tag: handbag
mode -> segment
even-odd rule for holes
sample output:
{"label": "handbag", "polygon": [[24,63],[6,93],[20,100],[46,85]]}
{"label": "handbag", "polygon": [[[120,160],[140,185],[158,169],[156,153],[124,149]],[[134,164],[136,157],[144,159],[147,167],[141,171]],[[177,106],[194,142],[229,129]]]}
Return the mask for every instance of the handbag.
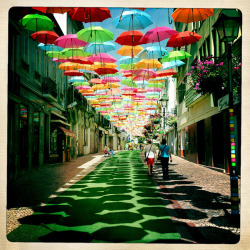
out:
{"label": "handbag", "polygon": [[[162,159],[161,155],[158,155],[157,160],[161,160]],[[167,145],[166,144],[162,151],[163,153],[164,150]]]}

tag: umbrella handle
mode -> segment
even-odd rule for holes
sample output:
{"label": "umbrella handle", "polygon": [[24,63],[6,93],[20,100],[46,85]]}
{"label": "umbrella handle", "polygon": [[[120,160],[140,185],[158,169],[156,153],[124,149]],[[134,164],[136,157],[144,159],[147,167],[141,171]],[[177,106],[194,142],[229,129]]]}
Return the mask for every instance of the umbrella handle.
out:
{"label": "umbrella handle", "polygon": [[169,24],[172,24],[172,21],[169,15],[169,7],[168,10],[168,18]]}
{"label": "umbrella handle", "polygon": [[124,7],[121,14],[121,15],[119,19],[119,23],[120,22],[124,11]]}

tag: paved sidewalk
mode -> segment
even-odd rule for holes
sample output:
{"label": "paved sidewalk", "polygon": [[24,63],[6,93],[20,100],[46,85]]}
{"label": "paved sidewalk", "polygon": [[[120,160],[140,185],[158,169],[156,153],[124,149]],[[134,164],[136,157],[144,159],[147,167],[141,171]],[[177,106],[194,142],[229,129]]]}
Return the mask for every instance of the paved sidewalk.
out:
{"label": "paved sidewalk", "polygon": [[[154,166],[153,177],[164,199],[173,203],[167,206],[172,213],[172,217],[180,231],[183,239],[194,241],[200,243],[236,243],[239,239],[240,229],[239,231],[239,226],[230,219],[230,179],[229,175],[222,173],[188,161],[182,158],[172,155],[173,162],[169,166],[170,180],[162,180],[162,170],[159,162]],[[239,181],[239,188],[240,186],[240,179]]]}

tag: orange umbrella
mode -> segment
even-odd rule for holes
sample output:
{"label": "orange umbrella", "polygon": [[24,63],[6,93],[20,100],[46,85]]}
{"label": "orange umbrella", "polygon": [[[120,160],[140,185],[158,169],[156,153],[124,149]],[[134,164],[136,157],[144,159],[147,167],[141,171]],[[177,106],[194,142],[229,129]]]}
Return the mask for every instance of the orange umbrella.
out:
{"label": "orange umbrella", "polygon": [[80,69],[80,65],[76,63],[68,62],[64,62],[66,63],[61,63],[58,68],[62,70],[75,70]]}
{"label": "orange umbrella", "polygon": [[135,64],[135,67],[140,68],[150,69],[154,68],[158,68],[162,67],[162,65],[158,60],[154,59],[143,59],[141,60]]}
{"label": "orange umbrella", "polygon": [[102,79],[97,78],[93,78],[89,80],[89,83],[98,84],[104,84],[102,81]]}
{"label": "orange umbrella", "polygon": [[100,84],[99,84],[97,85],[96,85],[90,88],[93,90],[104,90],[109,88],[104,85]]}
{"label": "orange umbrella", "polygon": [[213,15],[214,15],[214,13],[213,9],[195,8],[179,8],[175,10],[171,15],[173,18],[175,22],[190,23],[192,22],[203,21],[207,18]]}
{"label": "orange umbrella", "polygon": [[96,68],[94,69],[101,68],[114,68],[119,67],[114,63],[108,63],[102,64],[99,62],[95,62],[93,66],[94,67]]}
{"label": "orange umbrella", "polygon": [[126,46],[122,46],[116,53],[122,56],[131,56],[133,54],[135,56],[141,51],[143,50],[143,47],[138,45],[139,46],[130,46],[124,45]]}
{"label": "orange umbrella", "polygon": [[112,89],[116,88],[119,88],[121,85],[117,83],[108,83],[104,86],[107,86],[109,88],[114,88]]}
{"label": "orange umbrella", "polygon": [[92,64],[94,63],[90,61],[89,62],[88,57],[76,56],[72,56],[68,58],[68,60],[74,63],[85,64],[93,65]]}
{"label": "orange umbrella", "polygon": [[160,77],[167,76],[171,76],[177,74],[177,72],[176,71],[172,69],[170,69],[166,70],[156,71],[157,76]]}

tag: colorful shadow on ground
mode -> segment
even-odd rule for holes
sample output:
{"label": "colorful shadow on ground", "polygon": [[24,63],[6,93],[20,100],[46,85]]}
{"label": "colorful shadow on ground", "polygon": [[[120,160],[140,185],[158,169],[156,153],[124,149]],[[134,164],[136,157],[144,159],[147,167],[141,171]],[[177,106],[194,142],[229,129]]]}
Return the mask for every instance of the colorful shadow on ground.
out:
{"label": "colorful shadow on ground", "polygon": [[37,208],[33,215],[25,217],[19,220],[22,225],[7,236],[8,240],[14,242],[81,242],[104,243],[141,243],[174,242],[180,240],[180,235],[177,233],[173,223],[160,197],[153,181],[147,174],[147,169],[144,165],[141,160],[139,151],[125,151],[117,154],[97,166],[95,170],[82,179],[70,187],[45,206]]}

